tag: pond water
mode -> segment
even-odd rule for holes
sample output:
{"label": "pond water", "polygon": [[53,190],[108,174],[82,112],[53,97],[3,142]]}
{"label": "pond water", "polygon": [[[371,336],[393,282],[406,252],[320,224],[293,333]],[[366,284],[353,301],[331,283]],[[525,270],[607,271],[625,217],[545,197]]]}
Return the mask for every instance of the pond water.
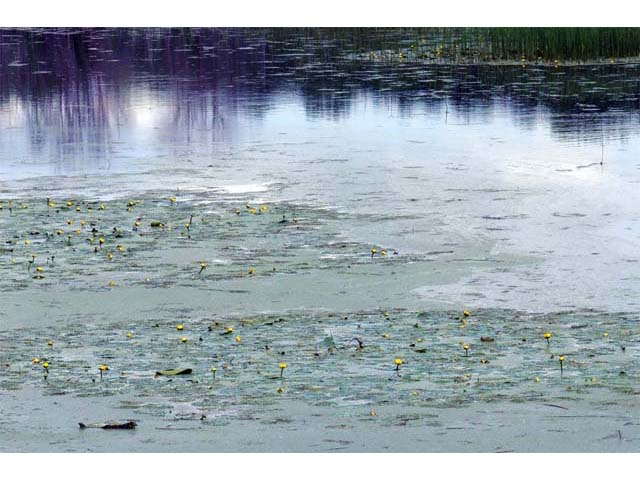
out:
{"label": "pond water", "polygon": [[[75,423],[104,421],[99,415],[135,419],[154,428],[132,450],[368,450],[435,451],[551,450],[556,434],[574,437],[569,450],[637,450],[640,434],[637,428],[638,328],[640,237],[640,62],[630,59],[596,63],[479,64],[400,56],[416,40],[405,33],[366,32],[366,39],[304,31],[230,30],[79,30],[0,31],[0,314],[2,318],[0,394],[20,427],[5,425],[2,450],[82,450],[86,435],[78,433]],[[603,411],[615,419],[592,432],[562,423],[532,426],[540,405],[559,403],[586,416]],[[462,437],[449,437],[455,411],[487,419],[486,404],[523,418],[539,442],[527,442],[502,424],[464,423]],[[230,444],[203,444],[188,434],[225,428],[236,428]],[[194,368],[190,378],[154,378],[154,371],[177,367]],[[54,397],[64,428],[38,414]],[[322,438],[338,406],[340,439]],[[408,423],[430,430],[429,441],[401,433]],[[243,446],[261,427],[274,426],[264,442]],[[119,450],[118,445],[95,436],[90,449]],[[296,441],[278,443],[282,423]],[[47,380],[33,356],[51,362]],[[33,435],[44,427],[50,434],[43,446]],[[111,368],[100,380],[99,364]],[[560,376],[558,355],[567,356]],[[542,336],[545,331],[554,332],[549,345]],[[426,49],[442,40],[424,39]],[[281,380],[279,362],[289,363]],[[405,362],[395,371],[394,358]]]}

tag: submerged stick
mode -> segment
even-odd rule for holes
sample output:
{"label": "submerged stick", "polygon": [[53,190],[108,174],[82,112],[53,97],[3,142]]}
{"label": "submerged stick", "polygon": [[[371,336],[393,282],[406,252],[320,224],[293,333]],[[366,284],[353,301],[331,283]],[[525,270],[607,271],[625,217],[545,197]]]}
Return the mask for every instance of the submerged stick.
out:
{"label": "submerged stick", "polygon": [[92,428],[109,429],[134,429],[138,424],[134,421],[129,421],[121,423],[109,422],[105,423],[85,424],[79,421],[79,425],[80,429]]}

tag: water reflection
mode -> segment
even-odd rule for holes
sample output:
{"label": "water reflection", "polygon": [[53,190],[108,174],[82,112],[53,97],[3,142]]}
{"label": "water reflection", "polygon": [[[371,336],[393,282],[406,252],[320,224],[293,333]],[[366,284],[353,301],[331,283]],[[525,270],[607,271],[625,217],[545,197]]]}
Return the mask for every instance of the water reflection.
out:
{"label": "water reflection", "polygon": [[[418,65],[407,62],[381,63],[351,59],[355,37],[335,38],[302,31],[219,29],[162,29],[140,30],[110,29],[4,30],[0,33],[0,126],[3,130],[2,147],[30,158],[34,154],[61,159],[84,156],[100,163],[113,152],[114,144],[134,138],[138,149],[148,143],[136,131],[154,129],[153,141],[188,143],[194,140],[207,143],[232,141],[237,122],[259,121],[289,98],[291,102],[301,99],[307,119],[325,118],[336,121],[350,117],[356,104],[391,110],[401,118],[417,115],[433,115],[470,124],[485,123],[505,108],[520,128],[527,131],[546,121],[555,139],[571,142],[599,142],[604,138],[623,139],[638,129],[638,109],[640,105],[639,65],[574,66],[561,68],[482,65]],[[380,32],[381,40],[368,30],[365,41],[387,40],[388,31]]]}

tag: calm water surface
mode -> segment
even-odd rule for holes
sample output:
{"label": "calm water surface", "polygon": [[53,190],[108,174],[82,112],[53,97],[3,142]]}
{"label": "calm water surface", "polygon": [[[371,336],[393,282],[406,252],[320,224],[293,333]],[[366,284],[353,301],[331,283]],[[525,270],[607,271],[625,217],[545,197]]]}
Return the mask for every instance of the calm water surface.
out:
{"label": "calm water surface", "polygon": [[[593,309],[601,315],[591,325],[616,325],[619,312],[635,312],[640,304],[640,188],[640,64],[568,65],[453,65],[445,63],[413,63],[394,57],[358,55],[367,49],[350,40],[292,32],[221,30],[132,32],[88,29],[69,31],[0,31],[0,201],[28,202],[30,211],[46,208],[46,198],[111,202],[109,208],[132,198],[155,199],[175,195],[183,209],[171,219],[183,223],[193,207],[219,217],[246,203],[270,205],[274,223],[283,215],[300,215],[309,222],[301,234],[287,238],[289,252],[278,266],[285,274],[255,279],[256,288],[228,275],[253,263],[265,269],[281,259],[272,223],[228,232],[223,246],[209,230],[203,245],[173,249],[172,243],[136,246],[154,266],[155,289],[143,290],[144,273],[136,264],[108,271],[120,282],[132,281],[116,303],[108,300],[113,292],[82,290],[76,268],[88,275],[81,282],[106,284],[111,277],[59,255],[59,268],[68,268],[68,283],[43,282],[38,290],[29,279],[11,282],[28,252],[4,251],[3,311],[8,327],[69,324],[73,335],[75,322],[114,322],[124,330],[135,328],[133,319],[155,315],[162,325],[172,326],[174,315],[239,315],[295,311],[441,310],[462,308],[544,313]],[[387,248],[396,267],[363,266],[358,276],[347,276],[342,258],[355,258],[354,270],[365,263],[373,246]],[[205,258],[221,268],[214,286],[195,288],[191,267]],[[226,248],[254,249],[255,257],[217,255]],[[5,217],[3,237],[24,234]],[[55,230],[55,224],[37,217],[29,225]],[[372,34],[370,50],[383,51],[386,44]],[[343,241],[348,257],[331,249]],[[568,325],[571,319],[560,317],[553,322]],[[110,216],[111,225],[126,221]],[[147,213],[159,216],[160,205]],[[357,392],[344,401],[359,401]],[[400,37],[402,46],[413,40]]]}
{"label": "calm water surface", "polygon": [[479,248],[476,265],[456,282],[434,286],[414,285],[413,294],[419,298],[476,306],[502,306],[540,311],[587,307],[616,311],[637,309],[639,232],[638,227],[639,68],[637,64],[594,66],[458,66],[348,60],[353,47],[337,40],[300,37],[274,39],[255,31],[203,31],[193,37],[170,31],[138,33],[91,31],[28,33],[4,31],[0,52],[0,180],[5,197],[77,195],[103,199],[137,195],[149,190],[229,192],[272,201],[288,200],[363,215],[361,220],[342,225],[345,235],[360,242],[391,244],[400,252],[423,252],[452,249],[459,243]]}

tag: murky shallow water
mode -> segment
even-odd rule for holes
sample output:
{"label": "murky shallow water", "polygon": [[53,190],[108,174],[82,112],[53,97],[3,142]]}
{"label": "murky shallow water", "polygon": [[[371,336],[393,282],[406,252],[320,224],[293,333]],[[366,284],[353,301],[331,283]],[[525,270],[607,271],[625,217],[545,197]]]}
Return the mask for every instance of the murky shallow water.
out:
{"label": "murky shallow water", "polygon": [[[565,450],[637,450],[638,310],[638,112],[638,64],[552,67],[427,65],[356,58],[348,46],[297,37],[275,41],[257,33],[203,34],[196,39],[166,32],[118,37],[110,31],[87,31],[81,35],[3,33],[0,75],[0,228],[1,402],[14,420],[3,427],[2,450],[80,450],[90,434],[92,449],[120,449],[97,432],[79,434],[75,423],[135,417],[141,424],[131,450],[439,450],[557,450],[555,434],[575,440]],[[195,371],[188,377],[154,378],[155,370],[188,366]],[[601,412],[612,422],[573,425],[568,418],[574,410],[580,419]],[[562,412],[565,423],[537,424],[541,409]],[[228,443],[202,443],[201,435],[233,431]],[[51,362],[47,381],[33,356]],[[494,407],[505,422],[485,422]],[[518,439],[517,424],[524,423],[530,439]],[[44,414],[53,403],[59,415],[49,421]],[[96,366],[104,363],[111,368],[101,380]],[[25,48],[46,39],[50,49]],[[321,435],[339,424],[341,436]],[[398,376],[393,368],[396,357],[404,358]],[[258,430],[263,441],[244,445]],[[464,324],[460,318],[464,308],[474,311]],[[547,330],[554,335],[548,347],[541,334]],[[278,363],[289,364],[281,381]],[[566,355],[562,377],[558,355]],[[46,443],[35,438],[44,428]],[[456,415],[470,415],[461,426]]]}

